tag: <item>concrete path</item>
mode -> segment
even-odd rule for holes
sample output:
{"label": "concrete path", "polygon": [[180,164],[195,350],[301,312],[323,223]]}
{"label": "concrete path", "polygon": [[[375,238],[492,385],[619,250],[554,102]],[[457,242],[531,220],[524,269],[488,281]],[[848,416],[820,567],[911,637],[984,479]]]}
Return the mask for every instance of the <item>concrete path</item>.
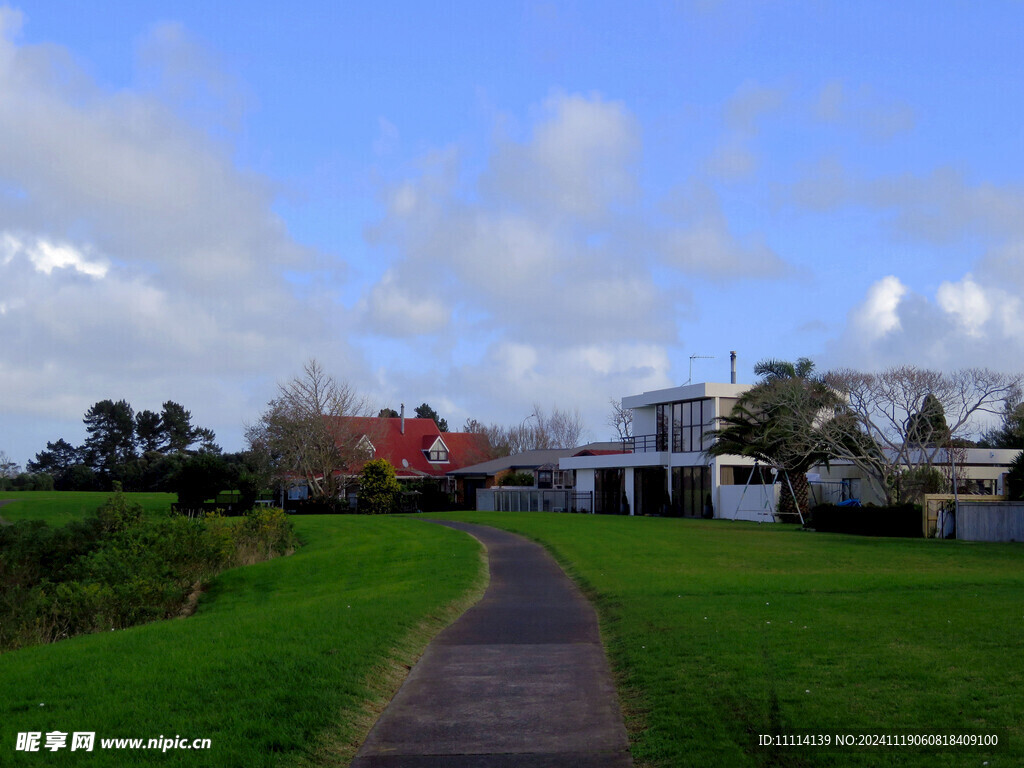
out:
{"label": "concrete path", "polygon": [[591,605],[543,548],[518,536],[481,525],[442,523],[478,538],[487,547],[491,582],[483,598],[433,640],[373,729],[351,764],[352,768],[631,768],[627,736],[599,634],[596,615]]}

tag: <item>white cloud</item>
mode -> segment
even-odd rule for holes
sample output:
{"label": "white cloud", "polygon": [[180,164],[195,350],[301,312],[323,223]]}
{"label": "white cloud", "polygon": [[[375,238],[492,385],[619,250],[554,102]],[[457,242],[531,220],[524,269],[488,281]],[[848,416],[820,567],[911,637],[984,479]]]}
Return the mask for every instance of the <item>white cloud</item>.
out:
{"label": "white cloud", "polygon": [[695,275],[720,280],[779,278],[789,275],[790,270],[783,260],[756,233],[741,239],[732,232],[717,195],[709,185],[695,184],[687,188],[678,188],[666,208],[673,225],[659,234],[656,249],[665,264]]}
{"label": "white cloud", "polygon": [[20,14],[0,8],[0,187],[18,192],[0,198],[0,411],[12,417],[78,418],[91,403],[107,397],[149,398],[142,407],[157,407],[165,398],[177,399],[217,429],[238,431],[266,398],[259,385],[314,353],[344,361],[347,370],[357,370],[358,362],[330,327],[345,315],[328,297],[329,285],[315,282],[300,301],[291,293],[283,276],[286,270],[313,271],[323,266],[320,256],[293,241],[273,211],[270,182],[234,166],[231,147],[182,117],[170,89],[187,101],[197,92],[209,95],[208,105],[235,104],[228,79],[211,70],[211,61],[180,27],[158,27],[140,49],[145,65],[145,87],[112,91],[98,84],[59,45],[22,45],[16,40]]}
{"label": "white cloud", "polygon": [[943,311],[956,317],[960,325],[969,336],[980,337],[982,329],[992,315],[992,308],[989,295],[968,275],[958,283],[946,281],[941,284],[936,294],[937,304]]}
{"label": "white cloud", "polygon": [[852,322],[854,328],[868,339],[875,340],[900,329],[899,305],[908,290],[896,276],[888,276],[871,285],[865,300],[853,313]]}
{"label": "white cloud", "polygon": [[895,276],[889,276],[872,285],[864,299],[851,313],[847,329],[831,346],[826,355],[829,364],[871,368],[900,364],[914,364],[943,369],[977,366],[1020,372],[1024,354],[1024,304],[1018,296],[996,283],[984,282],[970,273],[958,280],[942,282],[932,298],[913,292]]}
{"label": "white cloud", "polygon": [[8,264],[17,254],[24,254],[33,264],[38,271],[48,275],[55,269],[70,268],[80,273],[97,278],[105,277],[109,268],[109,263],[101,259],[90,259],[80,250],[69,244],[52,242],[39,238],[35,239],[30,245],[21,238],[9,232],[1,232],[0,237],[0,248],[5,254],[3,264]]}
{"label": "white cloud", "polygon": [[388,272],[380,283],[374,286],[360,308],[366,314],[368,329],[372,332],[401,337],[434,334],[447,327],[450,313],[447,308],[435,298],[418,293],[414,287],[404,288],[396,284],[393,273]]}
{"label": "white cloud", "polygon": [[[758,233],[735,234],[714,192],[708,185],[686,185],[673,204],[664,206],[641,195],[640,163],[643,145],[638,125],[623,105],[596,96],[554,95],[543,104],[525,135],[512,139],[500,132],[481,168],[471,168],[458,146],[427,154],[414,173],[386,190],[386,215],[371,231],[369,240],[385,254],[396,254],[379,280],[365,289],[359,309],[363,323],[418,356],[430,345],[431,374],[416,366],[392,365],[380,375],[379,391],[388,393],[415,392],[432,403],[459,391],[465,410],[451,414],[458,423],[466,416],[514,421],[528,414],[533,402],[579,406],[593,426],[603,423],[609,397],[670,384],[671,359],[679,341],[679,318],[692,316],[686,278],[765,280],[788,276],[790,269]],[[735,120],[750,122],[774,107],[776,96],[752,92],[747,106],[737,105]],[[403,357],[390,346],[388,354],[397,360]]]}
{"label": "white cloud", "polygon": [[622,104],[578,95],[552,96],[544,105],[543,115],[528,143],[502,142],[492,159],[490,169],[481,181],[481,186],[491,199],[524,208],[538,214],[549,212],[554,215],[594,220],[607,213],[609,206],[629,200],[637,191],[634,165],[640,145],[638,126]]}

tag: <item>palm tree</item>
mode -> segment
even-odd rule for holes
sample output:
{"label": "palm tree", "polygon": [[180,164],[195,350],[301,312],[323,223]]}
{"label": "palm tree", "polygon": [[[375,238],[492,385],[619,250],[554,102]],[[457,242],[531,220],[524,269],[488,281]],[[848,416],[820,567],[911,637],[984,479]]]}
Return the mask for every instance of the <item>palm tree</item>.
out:
{"label": "palm tree", "polygon": [[818,425],[832,414],[841,401],[838,395],[814,374],[814,363],[806,358],[800,358],[794,363],[769,359],[759,362],[754,369],[761,380],[740,397],[729,415],[719,418],[717,428],[709,433],[715,440],[706,453],[713,456],[734,455],[747,456],[778,470],[783,483],[778,512],[782,519],[796,519],[799,513],[807,513],[809,489],[806,474],[813,466],[826,462],[830,458],[818,433]]}

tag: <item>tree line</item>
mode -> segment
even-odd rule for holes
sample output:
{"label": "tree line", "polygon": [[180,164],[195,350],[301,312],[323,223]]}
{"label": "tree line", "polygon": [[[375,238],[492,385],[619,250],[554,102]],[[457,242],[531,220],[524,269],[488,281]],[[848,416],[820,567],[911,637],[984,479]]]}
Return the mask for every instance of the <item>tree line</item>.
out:
{"label": "tree line", "polygon": [[117,482],[125,491],[174,491],[181,473],[200,456],[217,457],[216,462],[228,466],[246,464],[246,457],[239,454],[222,455],[213,430],[195,425],[190,411],[172,400],[164,402],[160,411],[142,410],[136,412],[126,400],[104,399],[92,405],[83,416],[87,437],[81,445],[75,445],[63,438],[50,442],[26,464],[26,472],[19,473],[10,461],[5,472],[8,487],[29,490],[111,490]]}

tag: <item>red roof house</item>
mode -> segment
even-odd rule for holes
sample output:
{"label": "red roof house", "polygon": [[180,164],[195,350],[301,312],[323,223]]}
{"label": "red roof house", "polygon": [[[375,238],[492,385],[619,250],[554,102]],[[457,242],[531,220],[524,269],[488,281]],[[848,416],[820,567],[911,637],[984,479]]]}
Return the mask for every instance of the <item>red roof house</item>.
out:
{"label": "red roof house", "polygon": [[[399,479],[442,478],[450,471],[486,460],[490,457],[490,445],[485,435],[475,433],[441,432],[432,419],[412,418],[349,417],[346,426],[351,434],[363,434],[374,459],[385,458],[393,466]],[[359,465],[351,468],[353,475],[363,468]]]}

